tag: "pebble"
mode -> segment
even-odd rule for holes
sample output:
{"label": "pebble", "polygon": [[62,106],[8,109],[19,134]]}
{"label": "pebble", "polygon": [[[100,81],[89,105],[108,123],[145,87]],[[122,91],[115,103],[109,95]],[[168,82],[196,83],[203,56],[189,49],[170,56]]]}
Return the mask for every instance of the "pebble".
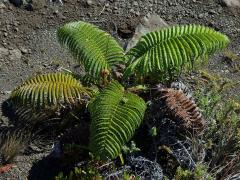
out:
{"label": "pebble", "polygon": [[88,6],[93,6],[95,4],[93,0],[87,0],[86,2]]}
{"label": "pebble", "polygon": [[213,10],[209,10],[209,14],[217,14],[217,12]]}
{"label": "pebble", "polygon": [[1,91],[1,94],[6,95],[12,94],[10,93],[13,91]]}
{"label": "pebble", "polygon": [[7,7],[3,4],[5,3],[0,3],[0,9],[5,9]]}
{"label": "pebble", "polygon": [[133,4],[133,6],[138,6],[139,5],[137,1],[134,1]]}
{"label": "pebble", "polygon": [[9,55],[10,59],[11,60],[15,60],[13,61],[17,60],[20,60],[22,56],[22,54],[20,50],[18,49],[12,49],[14,50],[10,50],[10,57]]}
{"label": "pebble", "polygon": [[9,50],[6,48],[0,48],[0,57],[7,56],[9,54]]}
{"label": "pebble", "polygon": [[141,15],[139,11],[137,11],[134,13],[138,16],[140,16]]}
{"label": "pebble", "polygon": [[135,13],[134,9],[131,8],[129,12],[131,13]]}
{"label": "pebble", "polygon": [[22,47],[20,47],[20,50],[22,54],[27,54],[28,52],[28,50],[26,48]]}
{"label": "pebble", "polygon": [[16,27],[15,26],[14,31],[18,32],[20,30]]}
{"label": "pebble", "polygon": [[55,15],[56,15],[60,12],[57,10],[56,10],[52,13]]}
{"label": "pebble", "polygon": [[202,14],[199,14],[198,18],[200,19],[204,18],[205,14],[204,13],[200,13]]}

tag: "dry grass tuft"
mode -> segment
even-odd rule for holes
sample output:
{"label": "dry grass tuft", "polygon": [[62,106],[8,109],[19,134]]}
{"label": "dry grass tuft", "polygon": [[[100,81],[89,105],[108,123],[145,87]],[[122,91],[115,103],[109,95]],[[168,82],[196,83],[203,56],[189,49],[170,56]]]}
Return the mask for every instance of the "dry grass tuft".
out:
{"label": "dry grass tuft", "polygon": [[18,129],[16,130],[10,130],[6,132],[2,132],[2,133],[0,136],[0,154],[2,161],[1,163],[3,164],[7,164],[12,163],[17,155],[24,149],[30,140],[31,138],[31,134],[24,130],[20,130]]}

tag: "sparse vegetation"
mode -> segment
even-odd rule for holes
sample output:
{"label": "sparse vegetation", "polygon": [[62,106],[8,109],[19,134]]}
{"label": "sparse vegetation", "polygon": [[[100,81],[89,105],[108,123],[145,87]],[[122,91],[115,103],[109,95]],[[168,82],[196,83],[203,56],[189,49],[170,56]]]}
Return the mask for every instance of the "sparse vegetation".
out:
{"label": "sparse vegetation", "polygon": [[[206,142],[205,147],[206,158],[209,163],[209,171],[216,177],[227,178],[227,177],[238,173],[240,167],[239,160],[239,155],[240,150],[239,148],[238,131],[240,124],[239,109],[238,102],[230,97],[224,96],[224,94],[228,91],[229,87],[227,82],[222,81],[222,82],[213,81],[205,84],[200,84],[201,88],[194,92],[198,102],[198,106],[203,110],[204,117],[208,117],[208,125],[205,130],[202,140]],[[224,85],[227,88],[223,88]]]}
{"label": "sparse vegetation", "polygon": [[13,162],[15,158],[19,153],[25,149],[31,138],[31,136],[28,132],[21,130],[15,129],[17,130],[12,130],[5,132],[6,131],[1,132],[0,139],[0,153],[1,159],[0,164],[4,165],[5,164],[9,164]]}

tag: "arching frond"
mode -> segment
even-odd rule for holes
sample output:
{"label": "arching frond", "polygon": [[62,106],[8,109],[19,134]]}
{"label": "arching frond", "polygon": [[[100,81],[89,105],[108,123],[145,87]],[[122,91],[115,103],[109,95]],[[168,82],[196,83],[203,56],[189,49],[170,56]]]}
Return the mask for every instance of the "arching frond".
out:
{"label": "arching frond", "polygon": [[163,29],[159,31],[151,32],[143,36],[140,40],[127,54],[127,61],[128,65],[123,76],[126,77],[136,72],[143,76],[147,75],[150,73],[154,73],[169,74],[171,77],[173,70],[176,74],[180,73],[182,67],[187,66],[192,67],[194,61],[204,56],[214,53],[215,51],[226,47],[229,42],[228,37],[210,28],[198,25],[182,25]]}
{"label": "arching frond", "polygon": [[69,49],[72,54],[76,57],[79,63],[84,65],[86,72],[93,77],[99,79],[101,72],[106,69],[111,72],[111,67],[122,62],[123,60],[123,50],[122,48],[111,35],[107,33],[95,26],[91,24],[84,22],[81,21],[69,23],[60,28],[57,33],[58,39],[61,44]]}
{"label": "arching frond", "polygon": [[11,99],[16,103],[20,105],[27,105],[31,104],[34,107],[47,107],[61,104],[65,104],[74,105],[82,102],[88,99],[90,95],[90,91],[81,85],[79,81],[78,81],[69,74],[55,73],[51,73],[49,74],[41,75],[31,78],[27,80],[13,91],[11,95]]}
{"label": "arching frond", "polygon": [[96,98],[96,99],[89,104],[89,108],[92,120],[90,131],[91,132],[90,139],[90,149],[103,160],[112,159],[119,155],[123,145],[133,136],[135,129],[139,127],[143,119],[146,106],[144,101],[138,96],[128,92],[125,92],[123,87],[117,82],[113,82],[105,88]]}

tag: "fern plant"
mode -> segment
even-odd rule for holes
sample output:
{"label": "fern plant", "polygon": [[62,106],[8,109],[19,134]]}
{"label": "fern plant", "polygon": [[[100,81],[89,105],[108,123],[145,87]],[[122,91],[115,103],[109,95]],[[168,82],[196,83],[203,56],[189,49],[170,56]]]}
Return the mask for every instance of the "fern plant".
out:
{"label": "fern plant", "polygon": [[12,92],[11,98],[16,104],[21,105],[29,104],[35,107],[47,108],[56,106],[60,104],[68,104],[73,105],[80,102],[84,107],[88,107],[91,116],[90,135],[89,150],[99,157],[103,160],[113,159],[120,154],[123,146],[130,140],[133,135],[135,130],[139,127],[144,118],[144,114],[146,109],[146,104],[142,98],[130,92],[132,88],[125,89],[118,81],[111,81],[111,74],[117,65],[125,65],[123,84],[127,84],[124,80],[132,75],[137,74],[144,77],[152,73],[165,77],[166,74],[170,76],[179,74],[183,66],[193,67],[195,61],[200,57],[208,55],[220,49],[224,48],[228,44],[229,40],[226,36],[209,28],[203,26],[193,25],[176,26],[146,34],[140,40],[128,53],[124,54],[122,47],[107,33],[93,25],[85,22],[80,21],[78,22],[69,23],[58,29],[57,36],[60,43],[65,47],[67,47],[80,64],[84,66],[86,72],[85,76],[79,79],[89,79],[93,82],[99,83],[99,79],[104,82],[96,95],[91,95],[91,88],[85,87],[76,79],[71,75],[66,75],[62,73],[54,73],[37,76],[26,81]]}

